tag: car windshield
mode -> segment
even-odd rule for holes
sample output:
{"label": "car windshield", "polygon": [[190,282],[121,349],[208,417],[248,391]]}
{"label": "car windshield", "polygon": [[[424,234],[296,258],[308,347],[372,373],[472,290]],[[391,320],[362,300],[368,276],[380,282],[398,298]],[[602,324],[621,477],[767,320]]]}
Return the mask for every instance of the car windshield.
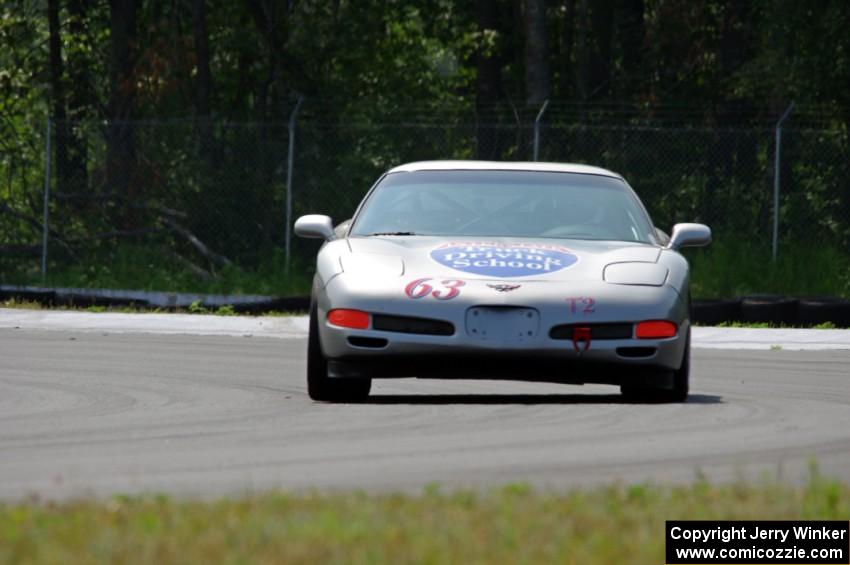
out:
{"label": "car windshield", "polygon": [[633,193],[621,179],[589,174],[525,171],[490,171],[456,170],[452,171],[425,171],[393,173],[386,175],[368,198],[354,222],[351,236],[389,235],[402,237],[416,235],[566,238],[650,242],[651,225]]}

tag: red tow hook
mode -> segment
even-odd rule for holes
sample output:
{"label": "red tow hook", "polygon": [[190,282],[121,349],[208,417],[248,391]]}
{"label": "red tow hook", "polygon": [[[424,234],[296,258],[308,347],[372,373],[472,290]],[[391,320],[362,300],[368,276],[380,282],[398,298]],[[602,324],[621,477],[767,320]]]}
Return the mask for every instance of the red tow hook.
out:
{"label": "red tow hook", "polygon": [[[590,349],[591,343],[591,328],[586,326],[578,326],[573,328],[572,339],[574,349],[580,354]],[[580,344],[584,342],[583,348]]]}

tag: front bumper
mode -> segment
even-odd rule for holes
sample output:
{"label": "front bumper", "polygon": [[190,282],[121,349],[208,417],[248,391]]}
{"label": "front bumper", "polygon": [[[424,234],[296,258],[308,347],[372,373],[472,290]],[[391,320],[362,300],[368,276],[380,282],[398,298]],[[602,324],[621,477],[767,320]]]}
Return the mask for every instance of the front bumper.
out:
{"label": "front bumper", "polygon": [[[317,296],[319,330],[322,349],[329,361],[330,377],[497,378],[575,382],[622,383],[624,378],[640,378],[644,374],[677,370],[682,363],[689,327],[687,304],[672,287],[630,287],[600,283],[589,283],[576,287],[527,284],[506,296],[495,292],[484,284],[468,284],[463,295],[452,301],[411,300],[398,293],[389,295],[385,292],[354,292],[340,276]],[[482,306],[532,308],[539,314],[539,329],[534,336],[519,340],[483,340],[467,331],[468,310]],[[422,335],[370,329],[360,330],[337,327],[327,323],[327,312],[334,308],[352,308],[372,313],[425,318],[450,322],[455,328],[454,335]],[[678,325],[675,337],[660,339],[637,339],[633,337],[618,339],[592,339],[589,349],[568,339],[554,339],[550,334],[551,328],[563,324],[589,325],[617,323],[632,324],[644,320],[670,320]],[[574,297],[593,297],[593,311],[576,308]]]}

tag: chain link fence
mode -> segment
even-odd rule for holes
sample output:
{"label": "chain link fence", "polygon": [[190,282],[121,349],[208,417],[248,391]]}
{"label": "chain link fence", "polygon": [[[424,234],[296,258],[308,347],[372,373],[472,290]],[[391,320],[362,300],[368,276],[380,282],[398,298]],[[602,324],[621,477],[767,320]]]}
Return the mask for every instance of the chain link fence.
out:
{"label": "chain link fence", "polygon": [[[308,114],[293,124],[230,123],[190,120],[103,123],[51,122],[49,138],[30,142],[24,150],[1,157],[0,188],[0,282],[35,282],[39,276],[71,272],[78,284],[108,284],[177,291],[194,281],[216,281],[222,273],[238,271],[278,276],[281,264],[296,272],[310,271],[318,242],[293,239],[287,255],[287,232],[298,215],[323,212],[338,222],[350,217],[364,194],[383,171],[403,162],[434,159],[532,160],[534,149],[534,121],[486,123],[416,121],[336,123]],[[775,134],[773,128],[715,128],[540,122],[538,152],[540,161],[588,163],[620,172],[639,193],[658,226],[667,231],[675,222],[694,221],[709,223],[718,239],[733,237],[765,247],[764,261],[769,261],[774,217]],[[850,255],[850,141],[846,130],[786,128],[782,137],[781,188],[778,211],[780,256],[785,242],[830,242]],[[127,275],[114,281],[103,275],[103,265]],[[287,214],[287,194],[291,199],[291,212]],[[292,149],[291,178],[288,156]]]}

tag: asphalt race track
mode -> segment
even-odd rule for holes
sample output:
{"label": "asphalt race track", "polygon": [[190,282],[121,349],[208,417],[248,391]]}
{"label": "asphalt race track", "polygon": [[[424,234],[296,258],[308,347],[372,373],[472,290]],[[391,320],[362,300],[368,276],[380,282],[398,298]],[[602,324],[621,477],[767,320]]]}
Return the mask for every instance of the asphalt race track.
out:
{"label": "asphalt race track", "polygon": [[401,380],[377,382],[370,403],[357,405],[314,404],[307,398],[303,381],[306,342],[303,338],[147,335],[0,328],[0,498],[18,499],[32,495],[49,498],[148,492],[209,496],[244,493],[272,488],[398,490],[420,492],[426,484],[478,488],[518,481],[557,488],[613,481],[689,481],[703,475],[716,482],[758,477],[765,473],[795,481],[804,480],[814,457],[823,473],[850,479],[850,351],[767,351],[695,350],[691,402],[681,405],[635,405],[623,403],[614,387],[553,385],[535,383]]}

